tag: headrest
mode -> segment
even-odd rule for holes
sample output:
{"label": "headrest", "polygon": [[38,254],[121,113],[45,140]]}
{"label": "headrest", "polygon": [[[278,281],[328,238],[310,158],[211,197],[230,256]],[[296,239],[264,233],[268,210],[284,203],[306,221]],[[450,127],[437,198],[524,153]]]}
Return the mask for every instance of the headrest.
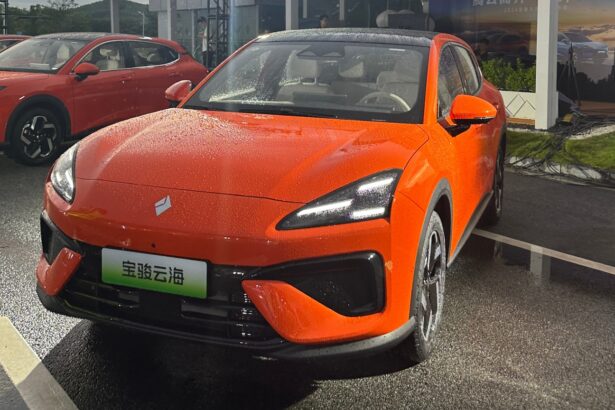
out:
{"label": "headrest", "polygon": [[340,62],[338,69],[340,77],[347,79],[362,79],[365,75],[365,65],[364,61],[354,58],[349,59],[345,59]]}
{"label": "headrest", "polygon": [[297,57],[297,55],[292,55],[289,62],[289,75],[292,79],[298,77],[302,79],[308,78],[309,79],[317,79],[318,75],[318,63],[315,59],[301,58]]}
{"label": "headrest", "polygon": [[109,58],[108,57],[116,56],[117,50],[113,48],[101,48],[100,51],[101,56]]}

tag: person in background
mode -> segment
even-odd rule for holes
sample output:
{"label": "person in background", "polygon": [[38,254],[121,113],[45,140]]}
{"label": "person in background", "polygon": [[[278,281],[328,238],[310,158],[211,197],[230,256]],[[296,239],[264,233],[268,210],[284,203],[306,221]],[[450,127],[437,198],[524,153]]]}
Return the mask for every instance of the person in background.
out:
{"label": "person in background", "polygon": [[475,54],[479,62],[484,61],[486,61],[489,57],[488,53],[489,49],[490,41],[486,38],[484,38],[479,41],[477,46],[475,50]]}
{"label": "person in background", "polygon": [[324,14],[322,16],[321,14],[319,21],[320,21],[319,28],[329,28],[329,19],[328,15]]}
{"label": "person in background", "polygon": [[202,60],[205,67],[209,69],[212,62],[211,59],[211,53],[209,49],[208,39],[208,35],[207,20],[205,17],[199,17],[197,21],[199,28],[199,38],[201,41]]}

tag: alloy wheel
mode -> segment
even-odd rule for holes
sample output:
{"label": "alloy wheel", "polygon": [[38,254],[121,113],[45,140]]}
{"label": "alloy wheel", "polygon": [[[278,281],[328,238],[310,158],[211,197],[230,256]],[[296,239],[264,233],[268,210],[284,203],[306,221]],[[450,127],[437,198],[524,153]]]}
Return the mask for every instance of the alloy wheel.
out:
{"label": "alloy wheel", "polygon": [[422,323],[419,323],[421,330],[426,341],[430,341],[440,321],[444,293],[445,265],[443,252],[442,241],[438,232],[433,231],[428,239],[426,254],[423,267],[423,288],[421,294],[421,299]]}
{"label": "alloy wheel", "polygon": [[20,139],[23,144],[23,151],[26,157],[31,159],[46,158],[50,156],[54,151],[58,133],[56,125],[52,122],[48,121],[47,117],[42,115],[36,115],[24,124],[20,135]]}

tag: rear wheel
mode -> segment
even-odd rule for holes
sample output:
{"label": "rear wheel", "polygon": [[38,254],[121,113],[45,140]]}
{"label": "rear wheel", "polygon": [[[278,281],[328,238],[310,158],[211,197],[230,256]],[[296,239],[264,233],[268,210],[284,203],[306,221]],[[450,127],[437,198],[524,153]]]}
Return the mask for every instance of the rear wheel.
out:
{"label": "rear wheel", "polygon": [[480,223],[481,226],[491,226],[497,224],[502,215],[502,211],[504,195],[504,179],[505,157],[504,149],[501,147],[498,152],[498,154],[494,176],[493,187],[493,194],[490,201],[481,218]]}
{"label": "rear wheel", "polygon": [[12,131],[11,146],[12,156],[21,163],[28,165],[39,165],[48,163],[54,160],[58,156],[63,134],[63,128],[62,123],[58,117],[52,111],[41,108],[34,108],[26,112],[19,117],[14,126]]}
{"label": "rear wheel", "polygon": [[446,239],[442,222],[438,213],[434,211],[431,216],[425,235],[421,242],[421,250],[419,262],[415,268],[411,310],[410,316],[415,318],[416,324],[412,334],[396,348],[398,353],[406,361],[415,364],[425,361],[429,358],[441,322],[444,302],[447,254],[446,249]]}

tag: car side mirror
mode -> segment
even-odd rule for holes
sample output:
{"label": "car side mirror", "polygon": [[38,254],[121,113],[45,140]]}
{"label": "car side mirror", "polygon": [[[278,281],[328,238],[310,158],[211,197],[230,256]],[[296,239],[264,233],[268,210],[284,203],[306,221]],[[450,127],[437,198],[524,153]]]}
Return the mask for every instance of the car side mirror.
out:
{"label": "car side mirror", "polygon": [[165,90],[165,96],[166,100],[170,102],[169,103],[171,107],[176,107],[183,99],[187,97],[192,90],[193,86],[192,82],[189,80],[182,80],[173,84]]}
{"label": "car side mirror", "polygon": [[454,125],[468,127],[477,124],[485,124],[497,117],[498,111],[492,104],[479,97],[467,95],[459,95],[454,100],[450,112],[450,119]]}
{"label": "car side mirror", "polygon": [[76,67],[74,71],[75,75],[76,75],[78,80],[82,80],[88,77],[88,76],[95,75],[99,74],[100,70],[96,65],[87,62],[83,62]]}

